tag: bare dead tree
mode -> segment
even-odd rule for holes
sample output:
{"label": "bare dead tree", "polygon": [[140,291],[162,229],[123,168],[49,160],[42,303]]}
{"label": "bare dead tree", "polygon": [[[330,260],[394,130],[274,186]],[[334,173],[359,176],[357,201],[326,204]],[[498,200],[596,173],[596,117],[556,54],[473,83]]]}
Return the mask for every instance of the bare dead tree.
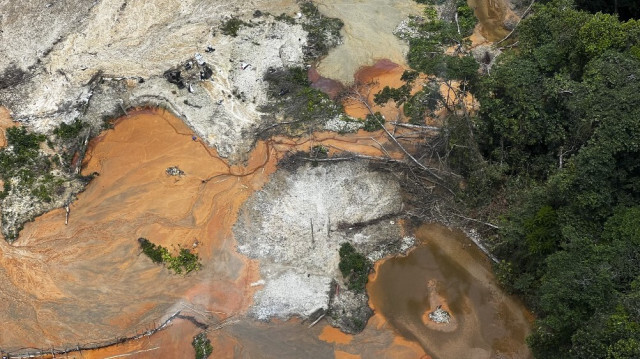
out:
{"label": "bare dead tree", "polygon": [[374,82],[363,84],[358,82],[349,90],[342,94],[342,98],[363,105],[369,113],[378,123],[382,129],[389,138],[414,164],[437,180],[437,183],[452,194],[456,194],[452,190],[443,183],[444,181],[442,177],[435,173],[435,169],[426,166],[415,158],[398,140],[396,136],[389,131],[377,117],[373,110],[369,101],[372,89],[377,84]]}

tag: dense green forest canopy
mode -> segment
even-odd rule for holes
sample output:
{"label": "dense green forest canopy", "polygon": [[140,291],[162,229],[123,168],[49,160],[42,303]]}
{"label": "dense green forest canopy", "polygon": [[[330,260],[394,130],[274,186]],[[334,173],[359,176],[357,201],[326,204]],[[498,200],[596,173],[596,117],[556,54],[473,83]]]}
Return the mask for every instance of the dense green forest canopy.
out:
{"label": "dense green forest canopy", "polygon": [[640,18],[640,2],[637,0],[576,0],[576,4],[578,8],[593,13],[600,12],[619,15],[620,19],[624,20],[628,20],[632,18],[636,19]]}
{"label": "dense green forest canopy", "polygon": [[[495,252],[503,260],[497,269],[504,284],[511,290],[523,296],[538,318],[529,343],[536,356],[542,358],[639,358],[640,351],[640,23],[635,20],[621,21],[614,15],[576,10],[569,1],[553,1],[535,8],[532,16],[525,19],[518,28],[518,46],[500,56],[490,75],[482,78],[477,95],[482,109],[475,121],[479,149],[496,176],[494,190],[517,194],[503,217]],[[513,183],[526,183],[525,190],[518,190]]]}
{"label": "dense green forest canopy", "polygon": [[[498,277],[507,289],[522,296],[537,317],[534,330],[528,341],[537,358],[640,358],[640,42],[639,1],[555,0],[536,4],[529,15],[519,24],[513,38],[501,44],[503,50],[485,76],[473,77],[470,62],[457,71],[455,65],[470,57],[461,55],[455,60],[436,54],[437,40],[465,45],[448,25],[441,22],[421,24],[422,38],[410,38],[409,62],[415,70],[436,75],[445,80],[461,79],[480,102],[478,115],[463,118],[454,112],[445,122],[447,144],[441,153],[452,169],[466,177],[458,198],[467,210],[500,224],[491,248],[501,261],[496,267]],[[394,98],[395,92],[386,91],[378,99]]]}

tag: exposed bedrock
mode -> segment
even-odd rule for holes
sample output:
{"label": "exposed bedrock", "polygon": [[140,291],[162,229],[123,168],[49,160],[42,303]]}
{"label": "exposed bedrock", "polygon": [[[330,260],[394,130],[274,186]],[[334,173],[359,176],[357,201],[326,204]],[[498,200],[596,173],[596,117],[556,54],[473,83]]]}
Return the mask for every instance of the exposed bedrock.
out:
{"label": "exposed bedrock", "polygon": [[[1,52],[7,56],[0,60],[0,105],[9,108],[14,119],[39,132],[49,132],[61,122],[69,123],[77,118],[93,124],[99,129],[104,116],[123,115],[123,109],[143,105],[158,105],[170,108],[223,156],[235,160],[243,160],[255,137],[253,132],[263,120],[257,108],[266,102],[266,86],[262,78],[267,69],[303,65],[307,34],[300,25],[277,20],[272,16],[253,18],[250,14],[257,8],[268,10],[271,5],[265,1],[242,2],[238,1],[216,2],[197,0],[174,1],[168,0],[126,1],[119,0],[55,2],[34,1],[19,7],[0,0]],[[232,14],[245,20],[235,36],[222,35],[220,27]],[[175,70],[187,75],[189,68],[198,68],[200,76],[188,76],[184,80],[184,86],[177,86],[164,76],[165,72]],[[51,31],[24,31],[22,23],[34,21]],[[14,22],[14,15],[25,22]]]}

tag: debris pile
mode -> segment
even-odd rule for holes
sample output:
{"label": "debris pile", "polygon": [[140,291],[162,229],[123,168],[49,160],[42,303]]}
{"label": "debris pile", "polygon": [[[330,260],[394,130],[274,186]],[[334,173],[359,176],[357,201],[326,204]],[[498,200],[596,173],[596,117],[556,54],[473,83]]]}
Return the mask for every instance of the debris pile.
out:
{"label": "debris pile", "polygon": [[437,306],[437,307],[433,312],[429,313],[429,319],[434,322],[437,323],[449,323],[451,318],[451,315],[440,306]]}
{"label": "debris pile", "polygon": [[166,174],[170,176],[184,176],[185,174],[185,172],[181,170],[176,166],[173,166],[166,169]]}

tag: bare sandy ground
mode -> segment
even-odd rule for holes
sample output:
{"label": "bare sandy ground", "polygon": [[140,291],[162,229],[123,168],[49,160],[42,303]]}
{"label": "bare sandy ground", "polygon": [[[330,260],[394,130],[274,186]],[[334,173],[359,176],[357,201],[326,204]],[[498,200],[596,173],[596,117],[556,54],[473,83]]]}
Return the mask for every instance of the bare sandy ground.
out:
{"label": "bare sandy ground", "polygon": [[322,0],[318,2],[320,11],[332,17],[337,17],[343,20],[345,25],[342,31],[344,43],[332,50],[319,64],[318,70],[321,75],[334,79],[346,84],[353,82],[353,75],[361,66],[370,66],[380,59],[389,59],[394,62],[406,66],[406,54],[408,50],[408,45],[394,35],[393,31],[400,22],[410,15],[420,15],[423,7],[412,0],[357,0],[353,1],[335,0]]}

